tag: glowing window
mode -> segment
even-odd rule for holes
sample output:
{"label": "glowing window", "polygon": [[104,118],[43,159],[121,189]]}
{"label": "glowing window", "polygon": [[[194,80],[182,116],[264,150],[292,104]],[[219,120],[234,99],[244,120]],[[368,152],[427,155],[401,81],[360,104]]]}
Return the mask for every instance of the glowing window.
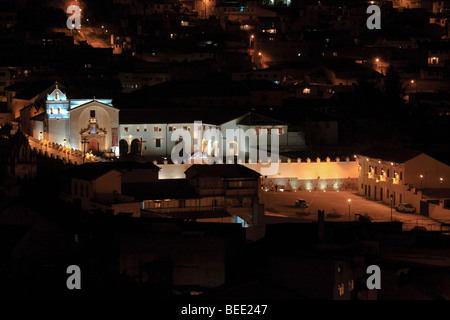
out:
{"label": "glowing window", "polygon": [[354,288],[354,280],[349,280],[348,283],[348,287],[349,291],[353,290]]}
{"label": "glowing window", "polygon": [[342,283],[340,284],[339,284],[337,288],[338,288],[339,297],[340,296],[344,295],[344,284]]}
{"label": "glowing window", "polygon": [[303,90],[303,94],[310,94],[311,92],[310,88],[304,88]]}
{"label": "glowing window", "polygon": [[429,57],[428,59],[428,63],[431,64],[438,64],[439,62],[439,57]]}

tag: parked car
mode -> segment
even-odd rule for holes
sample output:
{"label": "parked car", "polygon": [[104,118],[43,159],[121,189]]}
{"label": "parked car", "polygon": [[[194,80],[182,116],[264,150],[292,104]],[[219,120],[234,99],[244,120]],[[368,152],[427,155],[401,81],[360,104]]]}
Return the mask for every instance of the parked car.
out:
{"label": "parked car", "polygon": [[302,199],[296,199],[295,203],[295,207],[299,207],[308,208],[308,202],[307,204],[306,200]]}
{"label": "parked car", "polygon": [[403,203],[396,206],[396,211],[401,212],[408,213],[412,213],[416,212],[416,210],[411,204],[407,204]]}

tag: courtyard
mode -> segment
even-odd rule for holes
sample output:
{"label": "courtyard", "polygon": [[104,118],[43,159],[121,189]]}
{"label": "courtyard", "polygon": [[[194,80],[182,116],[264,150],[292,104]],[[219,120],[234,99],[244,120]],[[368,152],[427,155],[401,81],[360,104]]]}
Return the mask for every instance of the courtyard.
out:
{"label": "courtyard", "polygon": [[[403,230],[410,230],[415,227],[424,227],[428,230],[436,231],[440,230],[440,223],[429,218],[419,214],[403,213],[398,212],[389,205],[382,202],[369,200],[359,195],[354,191],[292,191],[277,192],[270,191],[266,192],[261,192],[261,201],[265,206],[265,214],[269,215],[293,218],[301,220],[305,222],[317,221],[317,214],[318,210],[324,210],[325,214],[325,221],[354,221],[358,219],[358,215],[362,215],[368,217],[374,222],[384,222],[391,221],[391,211],[393,221],[399,221],[403,223]],[[295,203],[296,199],[304,199],[309,204],[308,208],[303,208],[295,207]],[[349,205],[349,198],[351,201]]]}

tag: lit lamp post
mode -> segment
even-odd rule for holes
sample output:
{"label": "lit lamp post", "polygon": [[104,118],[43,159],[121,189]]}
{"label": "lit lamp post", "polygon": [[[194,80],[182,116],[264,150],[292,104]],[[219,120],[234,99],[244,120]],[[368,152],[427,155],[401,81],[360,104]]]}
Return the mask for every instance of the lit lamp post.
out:
{"label": "lit lamp post", "polygon": [[207,7],[206,0],[205,0],[203,1],[202,1],[204,5],[204,18],[207,19]]}
{"label": "lit lamp post", "polygon": [[419,176],[421,180],[421,191],[423,188],[423,175],[422,174]]}
{"label": "lit lamp post", "polygon": [[443,194],[442,189],[443,183],[443,179],[441,176],[440,181],[441,195],[441,202],[443,202]]}
{"label": "lit lamp post", "polygon": [[392,210],[393,208],[393,195],[390,195],[391,210],[391,223],[393,219],[392,213],[394,211]]}
{"label": "lit lamp post", "polygon": [[252,50],[254,46],[254,40],[255,36],[253,35],[250,36],[249,46],[249,50]]}
{"label": "lit lamp post", "polygon": [[350,221],[351,207],[351,199],[348,199],[349,213],[349,221]]}
{"label": "lit lamp post", "polygon": [[260,50],[258,53],[258,67],[259,69],[263,68],[263,54]]}
{"label": "lit lamp post", "polygon": [[411,80],[412,90],[412,91],[416,93],[417,91],[417,83],[416,85],[415,80]]}
{"label": "lit lamp post", "polygon": [[83,145],[83,163],[85,163],[86,157],[86,144],[90,143],[89,142],[89,139],[87,137],[83,137],[81,140],[81,142]]}

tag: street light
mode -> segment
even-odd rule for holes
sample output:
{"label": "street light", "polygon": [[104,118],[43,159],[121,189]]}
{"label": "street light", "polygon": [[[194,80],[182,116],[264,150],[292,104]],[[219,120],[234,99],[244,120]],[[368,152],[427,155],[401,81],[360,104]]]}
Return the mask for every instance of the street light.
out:
{"label": "street light", "polygon": [[391,209],[391,223],[393,219],[392,215],[393,203],[393,195],[390,195]]}
{"label": "street light", "polygon": [[204,18],[207,19],[207,7],[206,0],[204,1],[202,1],[204,5]]}
{"label": "street light", "polygon": [[442,189],[443,179],[441,176],[440,181],[441,195],[441,202],[443,202],[443,196]]}
{"label": "street light", "polygon": [[349,199],[348,199],[349,213],[349,222],[350,220],[351,206],[351,201],[353,200]]}
{"label": "street light", "polygon": [[[249,43],[249,50],[255,49],[254,48],[254,42],[255,36],[253,34],[250,36]],[[250,51],[249,52],[250,54]]]}
{"label": "street light", "polygon": [[420,177],[421,181],[421,191],[423,188],[422,189],[423,182],[423,176],[421,173]]}

